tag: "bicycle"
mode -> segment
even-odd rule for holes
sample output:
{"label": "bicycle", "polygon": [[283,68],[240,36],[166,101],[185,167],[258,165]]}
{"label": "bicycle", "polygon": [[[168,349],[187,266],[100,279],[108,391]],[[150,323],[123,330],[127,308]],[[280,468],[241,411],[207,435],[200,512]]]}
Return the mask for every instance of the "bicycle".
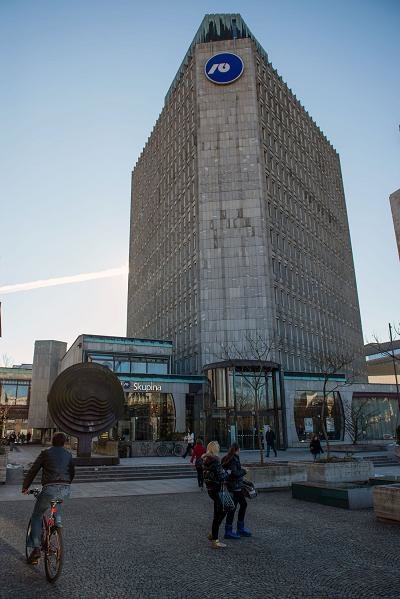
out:
{"label": "bicycle", "polygon": [[[51,501],[50,513],[44,514],[42,518],[42,529],[41,550],[45,555],[44,564],[46,577],[49,582],[55,582],[61,574],[63,563],[63,543],[61,529],[55,526],[55,519],[57,511],[57,504],[60,504],[64,501],[61,499],[55,499]],[[29,560],[32,548],[28,546],[31,530],[31,519],[27,527],[26,540],[26,547],[25,551],[27,563]],[[28,494],[33,494],[36,499],[40,493],[40,489],[31,489]]]}
{"label": "bicycle", "polygon": [[164,457],[168,455],[176,456],[177,457],[181,456],[184,452],[184,447],[182,444],[175,442],[162,442],[157,448],[156,452],[159,457]]}

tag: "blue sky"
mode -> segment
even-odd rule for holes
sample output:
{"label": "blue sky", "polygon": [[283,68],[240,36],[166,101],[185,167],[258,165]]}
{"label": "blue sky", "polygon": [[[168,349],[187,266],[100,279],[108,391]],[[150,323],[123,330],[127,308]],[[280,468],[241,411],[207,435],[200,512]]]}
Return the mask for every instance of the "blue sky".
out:
{"label": "blue sky", "polygon": [[[364,335],[369,341],[375,333],[384,339],[389,321],[399,322],[400,272],[388,196],[400,186],[400,81],[399,2],[395,0],[340,0],[335,2],[307,0],[204,2],[173,0],[147,3],[118,0],[1,0],[0,5],[0,114],[1,124],[0,161],[1,243],[0,258],[0,286],[121,268],[128,262],[131,171],[162,107],[167,90],[205,13],[239,12],[270,56],[272,63],[340,153],[354,255]],[[107,278],[2,294],[3,336],[0,340],[0,364],[5,353],[15,362],[32,361],[34,340],[51,338],[71,342],[80,333],[125,335],[127,274]]]}

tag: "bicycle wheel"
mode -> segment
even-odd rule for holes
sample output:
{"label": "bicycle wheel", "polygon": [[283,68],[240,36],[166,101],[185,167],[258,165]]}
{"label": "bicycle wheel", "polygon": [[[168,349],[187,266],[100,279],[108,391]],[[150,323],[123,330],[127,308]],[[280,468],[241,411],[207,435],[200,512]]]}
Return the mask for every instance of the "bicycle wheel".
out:
{"label": "bicycle wheel", "polygon": [[175,444],[173,452],[175,456],[182,456],[183,452],[184,454],[184,449],[183,445],[179,444]]}
{"label": "bicycle wheel", "polygon": [[28,543],[30,539],[31,529],[31,519],[30,519],[27,527],[26,536],[26,543],[25,550],[26,560],[29,564],[29,558],[31,553],[33,549],[32,547],[28,546]]}
{"label": "bicycle wheel", "polygon": [[168,448],[166,444],[162,444],[158,446],[156,452],[159,457],[164,457],[166,456],[168,452]]}
{"label": "bicycle wheel", "polygon": [[49,534],[47,548],[45,552],[45,569],[46,577],[49,582],[55,582],[61,573],[63,564],[63,545],[61,529],[56,527],[52,527]]}

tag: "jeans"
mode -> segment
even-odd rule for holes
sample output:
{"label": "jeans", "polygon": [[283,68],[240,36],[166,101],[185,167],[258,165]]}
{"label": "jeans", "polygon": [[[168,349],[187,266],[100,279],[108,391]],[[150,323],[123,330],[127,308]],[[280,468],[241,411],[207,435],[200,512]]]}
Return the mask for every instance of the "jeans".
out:
{"label": "jeans", "polygon": [[[51,505],[51,499],[67,499],[70,495],[70,484],[54,484],[52,485],[46,485],[42,490],[36,501],[32,515],[31,522],[31,536],[29,545],[37,548],[41,546],[42,526],[42,516]],[[57,504],[56,523],[61,525],[61,504]]]}
{"label": "jeans", "polygon": [[218,540],[218,534],[219,528],[222,522],[225,517],[226,513],[224,510],[220,500],[218,491],[207,491],[214,504],[214,512],[212,526],[212,540]]}
{"label": "jeans", "polygon": [[232,525],[237,505],[239,502],[238,522],[243,522],[244,520],[247,507],[247,503],[242,490],[236,491],[232,493],[235,506],[234,509],[228,511],[226,521],[226,525]]}
{"label": "jeans", "polygon": [[271,444],[267,444],[267,452],[266,457],[269,457],[270,453],[270,452],[271,447],[274,452],[276,458],[277,457],[277,453],[275,448],[275,444],[273,443]]}

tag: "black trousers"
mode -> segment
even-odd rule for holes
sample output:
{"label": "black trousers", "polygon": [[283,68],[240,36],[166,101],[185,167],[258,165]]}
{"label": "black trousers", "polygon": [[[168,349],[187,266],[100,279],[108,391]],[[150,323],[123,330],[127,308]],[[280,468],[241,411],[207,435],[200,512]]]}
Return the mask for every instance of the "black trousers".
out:
{"label": "black trousers", "polygon": [[228,525],[232,525],[237,505],[239,503],[238,521],[243,523],[247,507],[247,503],[244,494],[242,490],[237,492],[233,492],[233,497],[235,508],[231,510],[227,513],[226,524]]}
{"label": "black trousers", "polygon": [[218,491],[207,491],[214,504],[214,510],[212,526],[212,536],[213,540],[217,540],[218,538],[219,527],[224,519],[226,514],[220,501]]}
{"label": "black trousers", "polygon": [[188,444],[186,448],[185,452],[182,457],[185,458],[189,454],[191,454],[193,448],[193,444]]}
{"label": "black trousers", "polygon": [[271,448],[274,452],[276,458],[277,456],[277,454],[275,446],[275,442],[273,442],[268,444],[267,445],[267,457],[269,457],[270,451]]}
{"label": "black trousers", "polygon": [[204,481],[203,472],[203,467],[201,466],[198,467],[196,466],[198,485],[198,486],[202,488],[203,486]]}

